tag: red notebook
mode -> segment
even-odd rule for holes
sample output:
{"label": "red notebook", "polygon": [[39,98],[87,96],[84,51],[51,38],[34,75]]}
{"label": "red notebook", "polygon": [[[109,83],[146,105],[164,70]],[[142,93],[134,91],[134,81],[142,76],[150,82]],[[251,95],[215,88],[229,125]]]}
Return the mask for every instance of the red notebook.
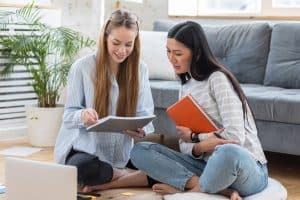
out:
{"label": "red notebook", "polygon": [[215,124],[204,111],[196,102],[191,95],[188,95],[183,98],[169,107],[166,111],[169,116],[173,119],[177,126],[182,126],[190,128],[193,132],[198,133],[205,133],[212,132],[218,130],[217,126]]}

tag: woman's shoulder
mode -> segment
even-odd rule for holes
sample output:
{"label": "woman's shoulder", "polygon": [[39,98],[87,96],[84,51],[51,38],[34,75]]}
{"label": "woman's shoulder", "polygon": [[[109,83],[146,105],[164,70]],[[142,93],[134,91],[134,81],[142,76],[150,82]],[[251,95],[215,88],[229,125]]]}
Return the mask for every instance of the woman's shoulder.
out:
{"label": "woman's shoulder", "polygon": [[74,71],[80,70],[84,70],[84,71],[95,68],[96,62],[96,55],[95,53],[91,53],[76,60],[72,66],[72,69],[70,70],[76,70]]}
{"label": "woman's shoulder", "polygon": [[214,72],[209,76],[208,80],[211,82],[216,83],[223,82],[227,82],[229,81],[226,75],[224,75],[226,74],[220,71],[216,71]]}
{"label": "woman's shoulder", "polygon": [[147,75],[148,77],[148,67],[146,63],[142,60],[141,59],[139,66],[140,75],[142,76]]}
{"label": "woman's shoulder", "polygon": [[141,71],[144,70],[148,70],[147,65],[143,60],[140,60],[140,62],[139,66]]}

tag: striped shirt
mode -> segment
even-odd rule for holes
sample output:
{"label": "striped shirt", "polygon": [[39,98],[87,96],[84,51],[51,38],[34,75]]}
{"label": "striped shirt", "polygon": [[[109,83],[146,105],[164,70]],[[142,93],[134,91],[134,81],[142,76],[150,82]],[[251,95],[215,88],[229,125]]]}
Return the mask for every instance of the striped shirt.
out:
{"label": "striped shirt", "polygon": [[[220,128],[225,128],[221,135],[224,139],[228,139],[238,141],[238,144],[248,150],[255,160],[259,161],[263,164],[267,162],[260,142],[257,135],[257,130],[255,124],[254,119],[248,106],[247,107],[247,118],[244,122],[242,107],[242,104],[231,83],[224,73],[218,71],[213,73],[212,73],[208,79],[203,81],[197,81],[192,78],[185,84],[181,86],[179,96],[181,98],[186,95],[191,94],[198,104],[203,108],[206,113],[215,123]],[[193,156],[192,151],[194,143],[187,143],[180,139],[179,143],[181,152],[188,154]],[[203,133],[198,135],[200,141],[207,139],[213,133]],[[203,154],[199,157],[208,160],[209,154]]]}
{"label": "striped shirt", "polygon": [[[125,134],[106,132],[108,133],[86,132],[86,126],[83,122],[81,116],[82,111],[86,108],[93,108],[94,90],[94,85],[91,77],[95,73],[96,65],[96,55],[92,54],[78,60],[71,67],[68,78],[67,93],[67,98],[64,111],[63,120],[56,143],[54,153],[55,161],[64,165],[66,157],[72,148],[76,150],[95,155],[102,161],[109,163],[114,167],[122,168],[127,164],[133,144],[133,139],[129,136]],[[148,69],[144,64],[140,64],[140,86],[136,116],[144,116],[153,114],[154,107],[152,97],[148,76]],[[109,113],[111,115],[115,115],[119,91],[118,83],[113,75],[112,80],[111,95]],[[153,125],[149,124],[144,129],[146,134],[154,131]]]}

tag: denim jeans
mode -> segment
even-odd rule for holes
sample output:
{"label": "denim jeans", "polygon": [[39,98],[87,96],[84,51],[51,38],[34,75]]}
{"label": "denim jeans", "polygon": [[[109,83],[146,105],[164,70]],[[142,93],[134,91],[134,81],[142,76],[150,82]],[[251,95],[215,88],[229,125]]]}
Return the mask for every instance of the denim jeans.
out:
{"label": "denim jeans", "polygon": [[268,173],[266,164],[263,165],[254,159],[246,149],[234,144],[226,144],[217,146],[207,162],[201,159],[196,159],[190,156],[173,150],[159,144],[148,142],[142,142],[135,144],[131,152],[131,161],[137,168],[145,172],[146,174],[154,179],[172,186],[183,191],[188,180],[195,175],[200,177],[199,184],[202,192],[211,193],[216,193],[226,188],[230,188],[238,191],[240,195],[245,196],[251,195],[261,191],[268,185]]}

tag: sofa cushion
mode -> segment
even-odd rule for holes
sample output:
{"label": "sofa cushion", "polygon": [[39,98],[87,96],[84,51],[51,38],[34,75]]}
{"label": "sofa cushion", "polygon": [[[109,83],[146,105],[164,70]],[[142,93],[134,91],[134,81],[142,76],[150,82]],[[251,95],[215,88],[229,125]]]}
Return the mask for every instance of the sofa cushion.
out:
{"label": "sofa cushion", "polygon": [[165,31],[163,32],[167,31],[178,22],[169,20],[159,19],[161,20],[155,20],[153,23],[153,30],[156,31]]}
{"label": "sofa cushion", "polygon": [[264,83],[266,85],[278,86],[286,88],[300,88],[300,33],[300,23],[280,23],[274,25],[271,40],[270,51],[266,71]]}
{"label": "sofa cushion", "polygon": [[252,109],[254,113],[255,119],[269,121],[273,121],[285,123],[289,123],[300,124],[300,89],[286,89],[278,87],[271,87],[253,84],[241,84],[242,87],[248,100],[249,104]]}
{"label": "sofa cushion", "polygon": [[179,96],[179,91],[180,85],[179,81],[175,81],[155,80],[150,80],[150,84],[153,98],[155,108],[167,108],[178,100]]}
{"label": "sofa cushion", "polygon": [[167,32],[142,31],[140,32],[141,42],[141,57],[143,61],[147,64],[149,72],[149,78],[154,79],[172,80],[176,80],[176,76],[172,67],[167,57],[166,48]]}
{"label": "sofa cushion", "polygon": [[[271,28],[268,23],[251,23],[247,24],[230,25],[220,26],[202,26],[205,32],[210,46],[213,52],[221,63],[233,73],[241,83],[253,83],[262,84],[264,79],[265,71],[269,49],[271,33]],[[172,21],[163,20],[154,22],[154,30],[162,30],[166,31],[177,22]]]}
{"label": "sofa cushion", "polygon": [[[300,124],[300,89],[286,89],[278,87],[273,87],[265,86],[257,84],[241,84],[242,87],[248,100],[249,104],[253,111],[256,120],[272,121],[286,123]],[[155,108],[161,108],[166,109],[171,105],[178,100],[180,84],[178,81],[152,80],[150,81]]]}
{"label": "sofa cushion", "polygon": [[262,84],[264,78],[265,70],[269,48],[269,43],[270,39],[271,29],[267,23],[252,23],[254,24],[249,24],[231,25],[215,27],[204,27],[205,32],[211,48],[213,52],[222,64],[230,70],[236,77],[241,83],[253,83]]}

